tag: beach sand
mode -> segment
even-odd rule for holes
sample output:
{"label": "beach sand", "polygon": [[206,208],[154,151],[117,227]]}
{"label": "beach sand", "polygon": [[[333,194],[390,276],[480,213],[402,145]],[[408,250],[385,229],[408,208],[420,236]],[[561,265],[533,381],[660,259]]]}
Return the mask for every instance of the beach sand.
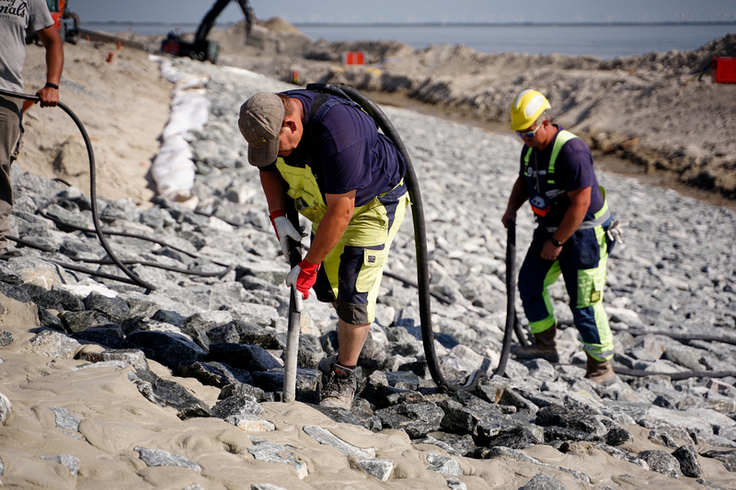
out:
{"label": "beach sand", "polygon": [[[247,432],[217,418],[180,420],[174,408],[158,406],[144,397],[127,377],[131,368],[95,366],[80,370],[89,363],[74,358],[80,352],[98,349],[89,345],[71,349],[65,358],[48,356],[43,345],[31,346],[38,320],[35,305],[21,303],[0,295],[0,329],[12,333],[13,342],[0,348],[0,392],[12,402],[12,409],[0,431],[1,476],[4,487],[30,489],[144,489],[249,489],[251,484],[269,483],[289,489],[447,488],[446,476],[429,469],[431,454],[448,454],[435,445],[413,444],[403,431],[387,430],[375,434],[361,427],[334,422],[312,407],[301,403],[265,403],[262,417],[276,424],[275,432]],[[60,97],[83,121],[96,151],[98,194],[111,198],[131,197],[145,207],[154,194],[146,174],[160,145],[159,137],[168,117],[171,85],[159,77],[159,66],[142,51],[83,41],[65,47],[66,61]],[[518,489],[541,471],[555,477],[567,490],[598,488],[702,488],[691,478],[674,479],[616,459],[586,443],[575,443],[574,452],[564,453],[544,444],[526,449],[523,453],[555,467],[541,466],[505,457],[483,461],[456,456],[464,475],[456,477],[470,489]],[[61,178],[87,192],[89,176],[82,153],[80,134],[62,111],[33,107],[25,118],[25,147],[17,164],[22,170],[49,178]],[[315,441],[302,430],[305,425],[321,426],[356,447],[375,449],[376,457],[393,460],[396,464],[390,481],[382,482],[361,470],[356,459]],[[309,471],[302,480],[292,466],[256,460],[247,449],[255,444],[249,436],[281,444]],[[158,449],[180,455],[201,470],[172,466],[146,466],[136,448]],[[30,45],[24,73],[28,93],[43,84],[43,48]],[[727,488],[733,488],[733,476],[716,460],[701,458],[705,479]],[[175,379],[208,405],[215,405],[220,389],[202,385],[191,377]],[[637,441],[622,448],[632,453],[662,447],[648,441],[647,428],[627,426]],[[78,458],[78,474],[53,460],[61,454]],[[80,422],[57,426],[59,418],[52,406],[65,409]],[[594,480],[590,485],[559,469],[558,465],[588,474]],[[164,379],[172,379],[168,369],[150,360],[151,369]]]}
{"label": "beach sand", "polygon": [[[169,115],[171,84],[161,77],[158,64],[148,61],[148,53],[139,50],[126,48],[118,50],[115,45],[80,41],[77,45],[65,44],[65,61],[60,98],[83,122],[94,149],[97,191],[100,196],[116,199],[131,197],[140,205],[146,205],[154,195],[154,187],[147,175],[160,146],[159,138]],[[49,179],[60,178],[89,194],[89,165],[83,138],[71,118],[60,109],[50,110],[34,105],[24,116],[23,150],[16,164],[23,170]],[[29,44],[23,73],[27,93],[33,93],[45,84],[44,47]]]}
{"label": "beach sand", "polygon": [[[268,432],[246,432],[218,418],[179,420],[174,407],[160,407],[145,398],[128,378],[130,367],[101,366],[74,359],[80,349],[89,352],[99,348],[89,345],[69,350],[67,358],[48,356],[42,343],[30,344],[38,323],[35,305],[21,303],[0,294],[0,329],[13,334],[14,342],[0,349],[0,392],[12,402],[12,410],[0,430],[0,457],[4,469],[0,478],[5,488],[42,489],[198,489],[249,489],[251,484],[269,483],[287,489],[324,489],[447,488],[446,476],[429,469],[434,454],[447,455],[441,448],[428,444],[413,444],[402,430],[383,430],[375,434],[360,426],[336,423],[308,404],[264,403],[263,418],[275,424],[276,430]],[[455,456],[464,475],[456,477],[470,489],[519,489],[540,471],[554,477],[569,490],[609,487],[629,489],[663,487],[675,489],[700,488],[691,477],[675,480],[613,457],[587,443],[574,443],[567,454],[545,445],[529,447],[523,452],[546,465],[542,466],[505,457],[485,461]],[[365,473],[358,465],[358,459],[317,442],[304,432],[304,426],[319,426],[355,447],[374,452],[377,458],[392,460],[395,465],[391,479],[383,482]],[[258,461],[247,451],[253,444],[252,437],[283,445],[283,457],[291,456],[306,469],[308,476],[285,464]],[[138,448],[166,451],[185,458],[190,467],[148,466],[139,457]],[[727,489],[734,477],[717,461],[701,457],[704,478]],[[202,401],[214,406],[220,389],[203,385],[190,378],[174,378]],[[663,448],[647,440],[648,428],[627,425],[637,441],[620,447],[632,453]],[[172,379],[167,368],[149,360],[150,368],[163,379]],[[585,473],[593,480],[590,485],[558,467]],[[59,408],[74,418],[60,417]],[[57,461],[66,454],[67,467]]]}

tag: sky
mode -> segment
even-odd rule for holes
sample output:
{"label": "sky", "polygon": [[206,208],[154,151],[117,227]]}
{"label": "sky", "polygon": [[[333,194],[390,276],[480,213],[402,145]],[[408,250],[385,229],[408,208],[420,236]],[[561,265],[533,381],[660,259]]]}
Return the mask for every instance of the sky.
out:
{"label": "sky", "polygon": [[[489,0],[248,0],[258,19],[265,20],[277,16],[293,24],[300,23],[441,22],[479,22],[502,23],[533,22],[659,22],[682,21],[725,21],[736,22],[736,0],[521,0],[513,1]],[[85,22],[105,22],[109,21],[132,22],[199,23],[215,2],[210,0],[68,0],[68,9],[80,15],[82,27]],[[232,1],[217,19],[218,23],[237,22],[245,18],[236,1]]]}

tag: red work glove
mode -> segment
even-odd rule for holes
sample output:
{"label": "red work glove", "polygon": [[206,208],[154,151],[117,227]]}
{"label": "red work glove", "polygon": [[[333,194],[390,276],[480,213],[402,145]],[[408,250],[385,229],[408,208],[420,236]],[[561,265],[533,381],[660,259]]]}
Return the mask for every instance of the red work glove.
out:
{"label": "red work glove", "polygon": [[290,286],[294,286],[302,295],[304,299],[308,298],[310,289],[315,283],[319,265],[312,264],[306,260],[302,260],[299,265],[295,266],[288,274],[286,278],[286,284]]}

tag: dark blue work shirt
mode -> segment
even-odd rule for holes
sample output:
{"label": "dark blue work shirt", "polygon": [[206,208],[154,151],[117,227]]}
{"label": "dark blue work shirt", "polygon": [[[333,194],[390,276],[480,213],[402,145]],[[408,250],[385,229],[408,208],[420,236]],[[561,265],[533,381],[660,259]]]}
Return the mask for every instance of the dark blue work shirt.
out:
{"label": "dark blue work shirt", "polygon": [[[284,158],[286,163],[293,166],[301,166],[308,162],[323,194],[341,194],[356,190],[355,207],[362,206],[381,194],[394,188],[404,176],[406,168],[405,161],[388,137],[377,131],[376,123],[370,116],[355,106],[342,102],[329,109],[322,118],[316,121],[310,121],[310,112],[314,98],[319,93],[309,90],[293,90],[284,93],[290,97],[298,99],[302,103],[304,111],[304,133],[298,146],[289,156]],[[275,169],[275,165],[263,169],[270,170]]]}
{"label": "dark blue work shirt", "polygon": [[[591,201],[584,219],[586,221],[594,219],[594,215],[602,208],[604,201],[594,170],[592,154],[587,144],[581,138],[573,138],[565,143],[560,150],[556,159],[554,175],[555,184],[548,184],[541,175],[539,181],[534,177],[527,177],[524,173],[524,159],[529,147],[524,145],[521,155],[520,176],[526,180],[530,197],[534,195],[535,187],[539,186],[538,191],[544,194],[553,189],[562,189],[565,193],[550,200],[550,210],[545,217],[535,216],[539,224],[546,227],[555,227],[559,225],[571,203],[567,193],[591,186]],[[534,149],[529,159],[529,165],[536,170],[547,170],[549,165],[554,143],[563,127],[555,125],[558,129],[558,133],[545,149],[541,151]]]}

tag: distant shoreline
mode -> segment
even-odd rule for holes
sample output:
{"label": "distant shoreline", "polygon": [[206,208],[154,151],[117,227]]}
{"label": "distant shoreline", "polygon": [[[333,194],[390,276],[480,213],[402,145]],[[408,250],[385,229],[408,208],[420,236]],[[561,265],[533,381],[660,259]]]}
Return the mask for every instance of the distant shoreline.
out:
{"label": "distant shoreline", "polygon": [[[516,22],[494,23],[478,22],[425,22],[409,23],[401,22],[393,23],[389,22],[383,23],[370,22],[364,23],[359,22],[345,23],[340,22],[334,23],[321,22],[315,23],[302,22],[291,24],[296,27],[349,27],[353,26],[368,27],[487,27],[516,27],[521,26],[528,27],[541,26],[539,27],[562,26],[568,27],[583,26],[665,26],[688,25],[736,25],[736,20],[731,21],[690,21],[676,22],[672,21],[666,22]],[[92,20],[84,22],[92,24],[128,25],[132,24],[143,25],[166,25],[179,24],[186,25],[190,24],[197,25],[200,21],[180,22],[121,21],[107,21]],[[226,25],[235,25],[241,21],[235,22],[223,22],[217,24]]]}
{"label": "distant shoreline", "polygon": [[294,27],[333,27],[367,26],[375,27],[379,26],[394,27],[505,27],[533,27],[537,26],[541,27],[560,26],[572,27],[577,26],[585,27],[596,26],[659,26],[688,25],[736,25],[736,20],[732,21],[720,21],[672,22],[518,22],[514,23],[460,22],[455,23],[451,22],[399,23],[294,23]]}

